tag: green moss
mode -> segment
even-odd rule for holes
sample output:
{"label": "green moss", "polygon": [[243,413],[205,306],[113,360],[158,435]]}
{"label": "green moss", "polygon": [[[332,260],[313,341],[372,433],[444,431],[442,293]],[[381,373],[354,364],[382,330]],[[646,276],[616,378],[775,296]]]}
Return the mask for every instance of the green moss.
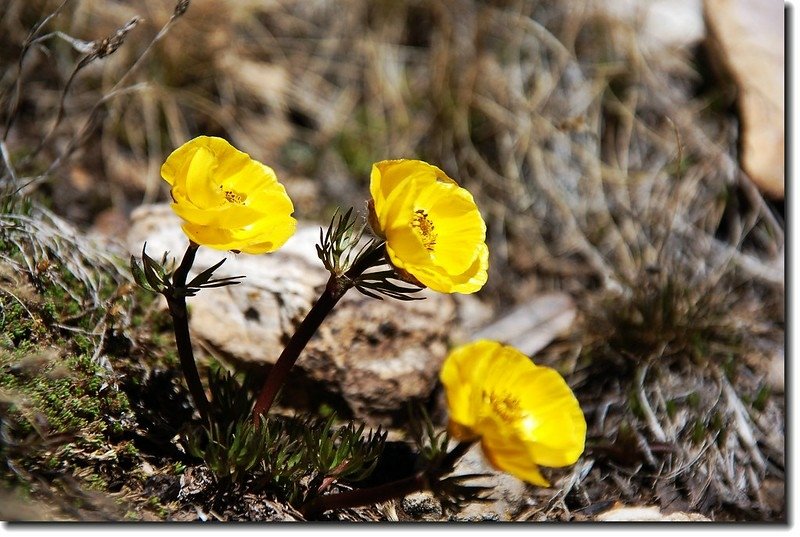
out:
{"label": "green moss", "polygon": [[125,442],[121,450],[125,455],[130,456],[135,456],[139,455],[139,451],[136,447],[132,442]]}
{"label": "green moss", "polygon": [[[33,413],[43,416],[52,430],[64,433],[72,433],[81,431],[106,432],[112,423],[118,422],[119,417],[130,410],[130,405],[125,394],[112,385],[102,367],[92,361],[90,355],[71,355],[64,358],[57,358],[35,370],[14,372],[13,368],[0,375],[0,386],[19,395],[25,407],[19,408],[12,404],[11,413],[19,417]],[[13,358],[6,357],[3,361],[13,363]]]}
{"label": "green moss", "polygon": [[172,348],[168,348],[164,353],[162,359],[163,365],[169,368],[175,368],[179,366],[180,360],[176,350]]}
{"label": "green moss", "polygon": [[89,338],[81,334],[76,334],[72,341],[78,352],[88,353],[92,351],[94,347],[93,341]]}
{"label": "green moss", "polygon": [[666,401],[666,411],[668,415],[670,418],[674,418],[677,412],[678,408],[678,403],[674,400],[670,400]]}
{"label": "green moss", "polygon": [[103,491],[107,489],[107,483],[105,479],[101,476],[97,474],[91,474],[85,478],[88,488],[92,490]]}
{"label": "green moss", "polygon": [[642,408],[639,400],[637,390],[631,389],[628,394],[628,407],[631,413],[639,419],[643,419],[645,414]]}
{"label": "green moss", "polygon": [[46,327],[32,312],[13,297],[4,293],[0,293],[0,310],[2,314],[0,318],[0,330],[8,340],[11,348],[19,349],[29,344],[43,340],[47,335]]}
{"label": "green moss", "polygon": [[727,353],[721,363],[722,371],[727,379],[731,382],[735,382],[736,373],[737,361],[732,353]]}
{"label": "green moss", "polygon": [[335,149],[340,155],[347,166],[351,176],[357,180],[367,180],[373,163],[379,160],[380,151],[379,146],[381,141],[386,139],[386,123],[384,118],[376,116],[363,106],[355,110],[350,127],[334,138],[333,143]]}
{"label": "green moss", "polygon": [[711,433],[717,435],[716,442],[717,440],[717,445],[722,446],[726,445],[728,434],[728,428],[722,415],[717,410],[711,414],[708,424],[708,428]]}
{"label": "green moss", "polygon": [[153,509],[161,518],[165,518],[169,515],[169,511],[160,503],[160,499],[156,496],[152,496],[146,501],[147,506]]}

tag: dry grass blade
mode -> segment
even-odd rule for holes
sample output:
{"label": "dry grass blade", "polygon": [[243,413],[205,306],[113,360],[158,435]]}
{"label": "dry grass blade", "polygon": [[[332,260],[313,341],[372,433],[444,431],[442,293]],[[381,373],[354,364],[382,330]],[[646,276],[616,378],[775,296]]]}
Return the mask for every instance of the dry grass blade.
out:
{"label": "dry grass blade", "polygon": [[64,118],[66,98],[78,72],[96,60],[104,58],[114,53],[124,42],[127,35],[140,21],[139,17],[135,17],[126,24],[120,28],[112,35],[101,40],[88,43],[75,39],[61,32],[55,32],[56,35],[69,42],[75,49],[85,54],[74,67],[67,80],[62,90],[55,119],[50,129],[31,153],[28,158],[34,158],[50,140]]}
{"label": "dry grass blade", "polygon": [[24,60],[27,53],[34,44],[38,42],[40,31],[63,10],[69,0],[63,0],[59,6],[45,17],[31,29],[23,44],[22,51],[18,60],[14,88],[14,93],[13,97],[10,101],[9,108],[2,139],[4,143],[7,139],[11,128],[17,116],[20,97],[22,89],[22,69]]}

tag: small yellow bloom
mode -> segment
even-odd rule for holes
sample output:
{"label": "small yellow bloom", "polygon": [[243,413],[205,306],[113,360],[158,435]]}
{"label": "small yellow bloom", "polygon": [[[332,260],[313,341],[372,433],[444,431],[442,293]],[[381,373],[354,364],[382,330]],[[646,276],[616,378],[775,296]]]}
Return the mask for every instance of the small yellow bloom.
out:
{"label": "small yellow bloom", "polygon": [[161,168],[161,175],[171,186],[172,210],[183,219],[182,228],[190,240],[198,244],[221,250],[229,250],[257,254],[275,251],[295,232],[296,221],[291,215],[294,210],[292,202],[272,169],[231,146],[226,140],[216,137],[200,136],[187,142],[171,153]]}
{"label": "small yellow bloom", "polygon": [[374,164],[371,173],[370,191],[372,196],[370,222],[375,232],[386,240],[386,247],[389,259],[401,274],[409,274],[418,282],[436,291],[448,293],[473,293],[479,290],[487,281],[488,249],[485,243],[486,227],[471,194],[450,178],[439,168],[418,160],[386,160]]}
{"label": "small yellow bloom", "polygon": [[560,467],[575,463],[584,449],[586,430],[585,418],[574,395],[560,374],[551,368],[536,365],[527,357],[514,348],[493,341],[482,340],[454,348],[445,361],[439,376],[445,388],[450,415],[449,431],[452,437],[459,440],[480,440],[484,454],[495,467],[536,485],[550,486],[539,470],[539,466]]}

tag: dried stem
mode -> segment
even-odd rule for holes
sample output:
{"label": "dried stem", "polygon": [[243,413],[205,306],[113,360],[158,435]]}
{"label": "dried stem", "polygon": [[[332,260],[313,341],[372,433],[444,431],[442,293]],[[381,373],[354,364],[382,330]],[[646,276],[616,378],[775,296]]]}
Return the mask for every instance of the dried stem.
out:
{"label": "dried stem", "polygon": [[647,364],[643,363],[636,371],[634,382],[637,388],[636,393],[637,399],[644,414],[648,427],[655,438],[660,442],[666,442],[667,438],[646,396],[644,388],[644,382],[647,370]]}
{"label": "dried stem", "polygon": [[170,29],[188,8],[189,4],[188,0],[182,0],[177,3],[173,14],[143,51],[115,84],[91,109],[86,120],[77,135],[73,137],[59,156],[54,161],[48,169],[45,175],[57,168],[75,151],[80,144],[94,129],[102,107],[109,98],[122,92],[122,87],[148,56],[158,42],[167,34]]}
{"label": "dried stem", "polygon": [[2,138],[3,142],[7,140],[11,128],[17,116],[20,98],[22,91],[22,74],[24,59],[33,44],[36,43],[38,35],[42,28],[60,13],[69,0],[63,0],[61,4],[51,13],[37,24],[31,31],[24,42],[17,66],[17,74],[14,89],[14,95],[10,102],[8,114]]}

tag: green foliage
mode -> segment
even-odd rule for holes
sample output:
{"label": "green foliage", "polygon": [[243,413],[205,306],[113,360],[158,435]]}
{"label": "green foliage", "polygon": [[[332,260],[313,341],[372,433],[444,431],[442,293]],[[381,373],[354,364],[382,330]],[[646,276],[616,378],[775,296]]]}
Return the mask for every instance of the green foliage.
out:
{"label": "green foliage", "polygon": [[[343,215],[336,210],[326,231],[320,228],[320,237],[319,242],[316,246],[316,252],[326,269],[333,274],[340,276],[349,270],[359,256],[356,251],[359,242],[363,235],[366,225],[365,221],[356,226],[357,217],[353,215],[353,208],[349,208]],[[367,246],[373,246],[371,241]]]}
{"label": "green foliage", "polygon": [[730,288],[731,282],[723,279],[712,284],[682,279],[668,270],[652,268],[639,274],[637,280],[628,284],[629,291],[625,293],[608,293],[590,309],[589,339],[598,341],[585,346],[584,356],[591,356],[593,361],[620,357],[637,362],[658,358],[662,361],[674,357],[686,357],[695,362],[704,363],[711,361],[719,363],[727,374],[734,375],[735,363],[729,360],[732,351],[737,351],[743,346],[742,331],[732,320],[732,314],[739,306]]}
{"label": "green foliage", "polygon": [[246,418],[237,422],[225,425],[214,423],[191,434],[186,441],[191,454],[204,460],[217,479],[224,485],[240,484],[249,476],[277,465],[284,474],[291,474],[296,468],[296,458],[292,458],[289,454],[296,444],[276,425],[277,421],[263,421],[256,425]]}
{"label": "green foliage", "polygon": [[77,242],[64,229],[53,231],[56,222],[20,198],[14,203],[6,203],[0,216],[0,392],[4,396],[0,406],[0,476],[12,482],[24,475],[44,475],[48,480],[80,468],[84,483],[89,488],[104,490],[108,485],[108,475],[100,469],[113,461],[115,468],[129,464],[136,456],[135,447],[130,442],[114,445],[133,418],[130,403],[111,370],[98,359],[98,346],[108,342],[118,315],[123,317],[129,302],[119,275],[110,259]]}
{"label": "green foliage", "polygon": [[382,118],[374,116],[365,106],[357,106],[352,117],[352,121],[347,123],[347,127],[335,136],[332,143],[336,151],[343,159],[352,177],[358,178],[368,177],[373,163],[380,159],[386,149],[379,147],[374,141],[384,139],[386,135],[386,126]]}
{"label": "green foliage", "polygon": [[494,487],[468,484],[471,480],[485,478],[489,474],[467,474],[448,476],[454,469],[455,464],[472,443],[460,443],[449,452],[450,437],[446,430],[437,432],[428,414],[422,406],[411,407],[409,409],[409,426],[410,434],[420,455],[422,469],[428,476],[429,486],[444,508],[453,511],[459,510],[464,504],[490,501],[489,494]]}
{"label": "green foliage", "polygon": [[408,407],[409,417],[409,432],[425,467],[439,467],[443,459],[446,455],[450,439],[447,431],[441,431],[437,432],[426,410],[421,406],[410,406]]}
{"label": "green foliage", "polygon": [[337,428],[335,414],[324,418],[306,416],[293,418],[273,415],[261,419],[257,425],[250,414],[253,404],[252,392],[238,382],[234,375],[220,370],[212,372],[209,382],[212,399],[211,423],[191,430],[185,438],[188,452],[204,461],[223,488],[246,485],[258,489],[269,489],[290,503],[299,504],[316,494],[325,481],[357,481],[365,478],[373,471],[385,443],[386,433],[379,430],[364,434],[365,426],[349,423]]}
{"label": "green foliage", "polygon": [[108,373],[89,356],[85,354],[47,357],[41,353],[33,354],[21,359],[18,354],[4,353],[0,355],[0,363],[3,371],[0,375],[0,388],[19,395],[19,402],[12,405],[8,415],[15,416],[24,424],[41,416],[50,431],[57,433],[94,433],[113,434],[115,425],[130,412],[128,398],[108,378]]}
{"label": "green foliage", "polygon": [[[320,240],[316,247],[317,255],[331,274],[349,286],[355,287],[361,293],[372,298],[381,299],[385,296],[403,301],[423,299],[411,295],[422,290],[422,287],[402,282],[393,267],[375,271],[384,264],[384,241],[374,238],[369,240],[359,246],[366,227],[366,223],[356,224],[358,218],[353,215],[353,208],[349,208],[343,215],[336,210],[326,231],[320,230]],[[358,267],[358,275],[350,279],[348,273]]]}
{"label": "green foliage", "polygon": [[331,414],[326,418],[312,418],[306,420],[303,432],[304,449],[307,453],[316,472],[320,475],[336,478],[340,480],[359,481],[369,476],[374,469],[384,445],[387,433],[379,429],[364,436],[365,425],[361,423],[358,427],[353,423],[349,423],[337,429],[335,427],[335,414]]}
{"label": "green foliage", "polygon": [[188,297],[193,296],[201,289],[221,287],[238,284],[243,276],[239,276],[220,278],[213,278],[213,273],[224,263],[226,258],[201,272],[187,284],[177,287],[173,286],[173,278],[175,271],[174,263],[168,260],[168,253],[164,253],[161,260],[157,261],[146,254],[146,242],[142,250],[142,261],[141,266],[134,256],[130,256],[130,268],[135,281],[140,286],[149,291],[173,297]]}
{"label": "green foliage", "polygon": [[25,306],[13,298],[10,294],[4,293],[0,289],[0,332],[2,336],[2,342],[4,346],[18,350],[23,349],[30,343],[39,341],[46,337],[47,332],[45,327],[33,313]]}

